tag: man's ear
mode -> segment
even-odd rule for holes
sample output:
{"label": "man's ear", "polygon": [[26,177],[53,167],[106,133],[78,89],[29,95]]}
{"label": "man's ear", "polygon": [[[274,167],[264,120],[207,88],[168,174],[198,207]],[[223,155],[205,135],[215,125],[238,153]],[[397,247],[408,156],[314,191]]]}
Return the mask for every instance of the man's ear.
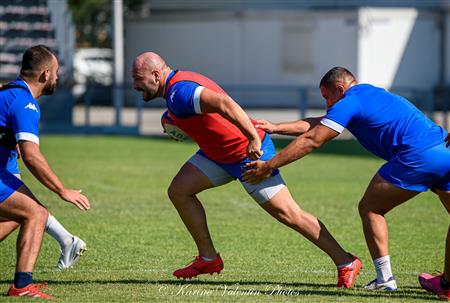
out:
{"label": "man's ear", "polygon": [[341,96],[342,95],[346,92],[346,86],[345,88],[344,84],[337,84],[336,88]]}
{"label": "man's ear", "polygon": [[160,72],[156,70],[152,71],[152,74],[153,72],[155,82],[161,81],[160,80]]}
{"label": "man's ear", "polygon": [[50,70],[46,69],[47,70],[42,71],[40,75],[38,80],[39,80],[40,83],[44,83],[48,81],[50,78]]}

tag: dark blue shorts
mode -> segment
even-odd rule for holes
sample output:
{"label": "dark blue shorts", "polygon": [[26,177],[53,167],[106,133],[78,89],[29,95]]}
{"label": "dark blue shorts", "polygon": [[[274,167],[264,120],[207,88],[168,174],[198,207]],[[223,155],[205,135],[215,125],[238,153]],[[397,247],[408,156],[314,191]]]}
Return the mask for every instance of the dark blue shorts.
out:
{"label": "dark blue shorts", "polygon": [[[216,163],[230,175],[236,179],[242,180],[242,174],[246,168],[246,164],[252,161],[248,157],[236,163],[226,164],[217,162],[211,159],[200,149],[197,153]],[[263,154],[259,160],[267,161],[273,158],[276,154],[276,150],[270,137],[267,133],[263,139],[261,143],[261,149],[263,152]],[[278,169],[272,173],[272,176],[280,173]]]}
{"label": "dark blue shorts", "polygon": [[397,156],[390,160],[381,167],[378,172],[385,180],[394,185],[401,188],[420,192],[424,192],[430,189],[436,189],[444,191],[450,191],[450,150],[444,143],[414,155],[402,156]]}
{"label": "dark blue shorts", "polygon": [[0,203],[1,203],[6,199],[13,193],[21,186],[24,184],[21,180],[17,178],[14,174],[5,169],[1,169],[3,170],[0,170]]}

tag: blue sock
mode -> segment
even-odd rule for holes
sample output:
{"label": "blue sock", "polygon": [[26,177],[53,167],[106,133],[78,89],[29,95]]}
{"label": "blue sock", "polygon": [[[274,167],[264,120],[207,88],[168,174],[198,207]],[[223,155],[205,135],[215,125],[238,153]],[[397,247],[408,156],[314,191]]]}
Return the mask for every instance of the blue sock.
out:
{"label": "blue sock", "polygon": [[32,272],[17,272],[15,273],[14,282],[14,286],[17,288],[23,288],[27,286],[32,283]]}

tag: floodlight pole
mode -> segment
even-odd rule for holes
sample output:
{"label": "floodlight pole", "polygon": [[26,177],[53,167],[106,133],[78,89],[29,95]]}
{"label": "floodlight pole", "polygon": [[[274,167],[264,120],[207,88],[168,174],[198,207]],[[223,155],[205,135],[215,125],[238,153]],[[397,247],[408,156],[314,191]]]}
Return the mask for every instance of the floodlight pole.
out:
{"label": "floodlight pole", "polygon": [[113,103],[115,107],[115,126],[120,128],[121,122],[121,113],[123,104],[124,92],[124,42],[123,19],[123,0],[112,0],[113,22],[113,43],[114,63],[113,68],[114,72],[113,93]]}

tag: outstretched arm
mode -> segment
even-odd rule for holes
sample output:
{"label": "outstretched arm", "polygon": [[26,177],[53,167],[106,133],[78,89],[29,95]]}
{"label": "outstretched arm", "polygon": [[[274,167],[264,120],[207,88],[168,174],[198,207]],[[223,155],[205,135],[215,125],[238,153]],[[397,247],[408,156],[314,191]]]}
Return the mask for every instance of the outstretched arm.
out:
{"label": "outstretched arm", "polygon": [[259,128],[271,134],[279,134],[293,136],[298,136],[306,132],[318,124],[319,124],[322,117],[311,117],[306,119],[289,122],[272,123],[272,122],[265,120],[257,120],[256,128]]}
{"label": "outstretched arm", "polygon": [[294,140],[278,154],[270,160],[266,162],[262,161],[255,161],[248,164],[249,169],[243,174],[243,181],[254,184],[260,182],[269,176],[276,169],[299,159],[307,155],[326,142],[337,136],[339,133],[323,125],[319,124],[304,134],[298,137]]}
{"label": "outstretched arm", "polygon": [[239,128],[240,131],[248,138],[249,142],[247,149],[247,153],[250,159],[254,160],[258,159],[262,156],[261,145],[261,141],[254,126],[245,112],[232,98],[227,95],[215,92],[204,87],[200,95],[200,107],[202,113],[217,113],[221,115]]}
{"label": "outstretched arm", "polygon": [[89,200],[85,196],[81,194],[81,190],[66,189],[62,183],[50,167],[44,156],[41,152],[38,144],[30,141],[20,140],[18,144],[22,158],[24,163],[33,175],[45,186],[52,191],[58,194],[60,198],[75,205],[77,207],[82,210],[86,210],[90,208]]}

